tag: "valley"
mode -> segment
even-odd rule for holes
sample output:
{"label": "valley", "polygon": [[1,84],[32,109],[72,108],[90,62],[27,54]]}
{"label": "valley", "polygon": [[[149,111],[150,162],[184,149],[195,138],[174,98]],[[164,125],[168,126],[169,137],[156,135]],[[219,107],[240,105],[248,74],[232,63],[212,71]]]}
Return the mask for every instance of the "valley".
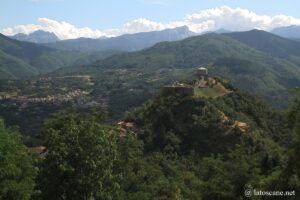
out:
{"label": "valley", "polygon": [[[45,119],[61,108],[70,107],[81,109],[104,109],[108,111],[110,122],[120,119],[129,111],[136,107],[141,105],[165,86],[175,81],[192,81],[196,79],[196,69],[200,66],[207,67],[210,77],[220,77],[227,80],[235,87],[252,92],[265,98],[278,108],[284,108],[288,104],[288,100],[296,86],[300,84],[300,71],[298,59],[298,48],[300,51],[300,44],[279,37],[262,31],[253,30],[248,32],[218,34],[212,33],[188,38],[180,41],[159,43],[151,47],[141,51],[109,56],[92,64],[72,65],[68,67],[63,67],[43,75],[34,76],[25,80],[1,80],[0,93],[1,108],[0,115],[4,117],[10,126],[19,125],[24,134],[34,138],[38,133]],[[218,97],[219,93],[228,94],[220,85],[212,89],[194,90],[198,97],[205,96]],[[254,37],[259,45],[263,43],[256,38],[270,38],[273,43],[265,42],[262,47],[255,45]],[[21,121],[27,115],[32,124]],[[51,54],[56,51],[45,47],[41,47]],[[9,39],[10,43],[19,43]],[[287,54],[278,54],[283,51]],[[41,48],[36,46],[31,48]],[[275,49],[280,46],[280,50]]]}

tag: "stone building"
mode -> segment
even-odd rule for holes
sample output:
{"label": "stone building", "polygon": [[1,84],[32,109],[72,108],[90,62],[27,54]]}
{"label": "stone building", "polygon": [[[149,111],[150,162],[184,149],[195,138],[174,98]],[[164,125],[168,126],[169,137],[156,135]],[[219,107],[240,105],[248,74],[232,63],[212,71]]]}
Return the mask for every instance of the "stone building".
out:
{"label": "stone building", "polygon": [[201,67],[197,69],[197,76],[199,80],[206,80],[204,81],[208,80],[208,69],[203,67]]}
{"label": "stone building", "polygon": [[194,94],[194,88],[191,86],[183,84],[176,83],[170,86],[165,86],[163,89],[162,94],[165,95],[176,95],[174,94],[185,96],[193,96]]}

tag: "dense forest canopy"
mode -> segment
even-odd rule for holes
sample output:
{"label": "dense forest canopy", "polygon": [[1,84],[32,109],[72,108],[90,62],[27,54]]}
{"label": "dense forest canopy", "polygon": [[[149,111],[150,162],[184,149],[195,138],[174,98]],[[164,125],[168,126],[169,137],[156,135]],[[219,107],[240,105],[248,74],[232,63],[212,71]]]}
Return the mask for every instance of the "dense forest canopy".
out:
{"label": "dense forest canopy", "polygon": [[[41,154],[32,154],[22,145],[15,132],[4,127],[2,121],[1,136],[1,158],[0,169],[11,171],[12,175],[1,177],[0,185],[4,185],[8,182],[19,180],[18,174],[28,174],[23,181],[27,188],[21,187],[1,187],[0,194],[7,199],[61,199],[173,199],[239,199],[244,198],[245,186],[264,190],[274,190],[299,192],[299,165],[297,157],[299,153],[299,94],[297,93],[292,104],[287,112],[280,112],[267,105],[261,98],[237,90],[226,95],[214,98],[198,97],[184,97],[180,95],[165,96],[158,94],[142,106],[128,113],[121,126],[108,125],[105,121],[106,112],[71,110],[63,110],[58,112],[49,119],[43,128],[43,137],[45,149]],[[18,159],[24,160],[19,168],[13,167]],[[14,150],[7,153],[8,148]],[[23,155],[22,158],[18,158],[18,154]],[[298,198],[291,195],[291,199]]]}

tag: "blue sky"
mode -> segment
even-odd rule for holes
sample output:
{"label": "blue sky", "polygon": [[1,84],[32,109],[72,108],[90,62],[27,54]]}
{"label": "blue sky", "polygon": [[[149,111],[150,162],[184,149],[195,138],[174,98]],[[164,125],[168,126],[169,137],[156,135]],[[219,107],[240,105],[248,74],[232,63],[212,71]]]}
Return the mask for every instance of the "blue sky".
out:
{"label": "blue sky", "polygon": [[92,29],[106,29],[119,27],[126,23],[138,18],[144,18],[156,22],[167,23],[183,19],[187,15],[211,8],[214,8],[226,5],[232,8],[240,7],[254,12],[259,15],[267,15],[271,16],[280,14],[287,15],[300,19],[300,11],[299,13],[300,4],[300,0],[184,0],[105,0],[18,0],[1,0],[0,13],[0,30],[9,27],[13,27],[17,25],[32,24],[36,24],[38,18],[45,18],[60,21],[65,21],[77,27],[88,27]]}
{"label": "blue sky", "polygon": [[141,17],[156,21],[163,22],[178,20],[182,18],[187,14],[201,10],[226,5],[233,7],[239,7],[248,9],[257,13],[271,15],[280,14],[291,15],[300,19],[300,1],[296,0],[184,0],[105,0],[18,0],[1,0],[0,13],[0,28],[22,24],[34,23],[40,17],[44,17],[59,20],[67,21],[77,26],[87,26],[93,28],[109,28],[119,26],[128,21]]}

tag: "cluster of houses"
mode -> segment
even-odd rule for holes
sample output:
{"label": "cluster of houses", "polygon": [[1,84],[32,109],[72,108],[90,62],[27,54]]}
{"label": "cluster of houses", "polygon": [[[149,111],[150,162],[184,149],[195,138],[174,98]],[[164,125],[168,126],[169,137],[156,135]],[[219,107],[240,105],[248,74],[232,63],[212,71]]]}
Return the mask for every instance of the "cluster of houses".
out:
{"label": "cluster of houses", "polygon": [[15,102],[24,104],[29,103],[47,103],[51,102],[56,103],[67,102],[73,100],[74,98],[83,97],[89,94],[89,92],[76,89],[78,90],[71,91],[65,94],[51,95],[49,95],[45,97],[37,97],[19,96],[0,95],[0,100],[4,100],[6,99],[11,100]]}

